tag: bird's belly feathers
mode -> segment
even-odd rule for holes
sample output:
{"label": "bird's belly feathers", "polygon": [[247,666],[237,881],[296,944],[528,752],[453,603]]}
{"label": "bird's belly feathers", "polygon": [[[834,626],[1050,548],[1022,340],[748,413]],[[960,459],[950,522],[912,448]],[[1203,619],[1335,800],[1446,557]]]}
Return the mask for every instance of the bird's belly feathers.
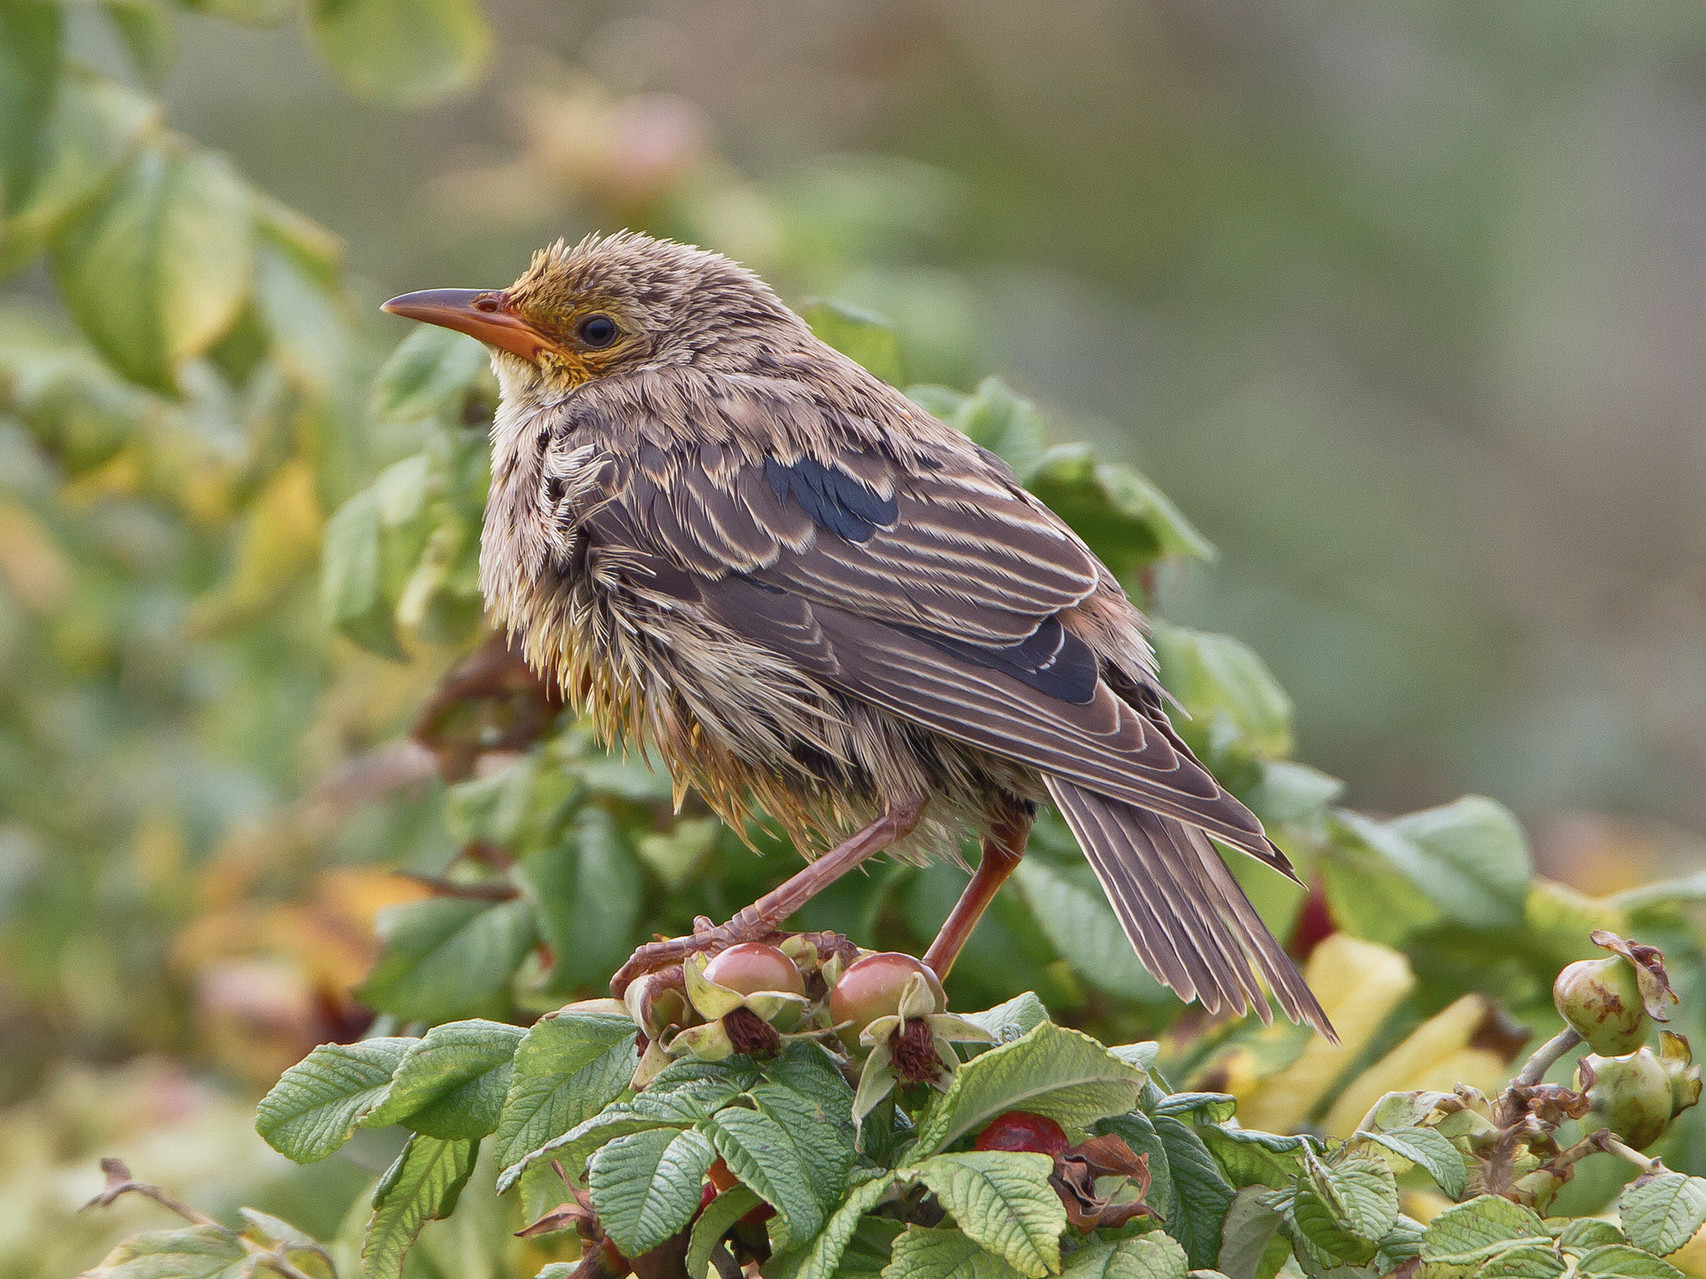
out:
{"label": "bird's belly feathers", "polygon": [[840,693],[782,658],[667,598],[650,595],[633,581],[590,571],[562,581],[557,606],[544,611],[523,629],[529,662],[553,669],[579,710],[590,717],[606,745],[654,750],[670,771],[679,794],[693,788],[737,831],[752,814],[777,819],[807,856],[823,843],[856,829],[901,797],[918,796],[932,801],[921,829],[897,853],[919,859],[941,854],[956,858],[965,826],[978,827],[994,791],[1029,795],[1037,786],[1025,771],[918,729]]}

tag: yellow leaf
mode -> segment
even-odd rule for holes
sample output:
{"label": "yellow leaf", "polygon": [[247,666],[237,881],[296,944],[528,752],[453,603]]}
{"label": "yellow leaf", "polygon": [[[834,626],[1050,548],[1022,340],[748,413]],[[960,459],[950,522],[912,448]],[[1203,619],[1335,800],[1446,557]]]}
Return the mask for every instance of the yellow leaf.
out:
{"label": "yellow leaf", "polygon": [[1412,991],[1416,980],[1406,957],[1398,951],[1339,932],[1324,939],[1311,954],[1304,974],[1340,1035],[1339,1045],[1316,1037],[1286,1069],[1257,1081],[1252,1092],[1238,1093],[1240,1119],[1247,1127],[1287,1133],[1300,1127],[1344,1070],[1361,1054],[1395,1007]]}
{"label": "yellow leaf", "polygon": [[265,607],[287,590],[315,563],[322,520],[312,470],[300,460],[286,464],[267,482],[250,509],[239,544],[235,565],[225,581],[210,595],[197,602],[191,627],[200,633]]}

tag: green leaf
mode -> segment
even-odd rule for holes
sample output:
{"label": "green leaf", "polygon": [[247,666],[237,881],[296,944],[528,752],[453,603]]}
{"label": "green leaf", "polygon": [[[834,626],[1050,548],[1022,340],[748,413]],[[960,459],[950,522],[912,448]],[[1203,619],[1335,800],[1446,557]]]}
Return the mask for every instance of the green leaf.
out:
{"label": "green leaf", "polygon": [[493,37],[478,0],[313,0],[309,24],[322,55],[342,81],[356,93],[403,104],[420,105],[471,87],[482,76],[492,53]]}
{"label": "green leaf", "polygon": [[592,1153],[618,1138],[655,1129],[677,1130],[689,1126],[688,1122],[667,1121],[618,1102],[591,1116],[560,1136],[529,1152],[500,1175],[496,1183],[498,1194],[505,1194],[539,1161],[549,1159],[559,1160],[570,1176],[578,1179]]}
{"label": "green leaf", "polygon": [[1512,1240],[1544,1240],[1549,1237],[1541,1220],[1532,1210],[1497,1195],[1483,1195],[1445,1210],[1430,1223],[1421,1241],[1420,1250],[1423,1261],[1454,1265],[1470,1264],[1501,1250]]}
{"label": "green leaf", "polygon": [[1533,866],[1522,827],[1505,807],[1488,798],[1470,795],[1443,806],[1411,814],[1388,823],[1393,831],[1420,851],[1422,859],[1416,883],[1441,909],[1448,918],[1474,928],[1517,927],[1522,923]]}
{"label": "green leaf", "polygon": [[1597,1279],[1686,1279],[1681,1270],[1660,1258],[1638,1248],[1625,1245],[1610,1245],[1592,1250],[1580,1258],[1577,1264],[1577,1272],[1584,1276],[1593,1276]]}
{"label": "green leaf", "polygon": [[1629,1185],[1619,1198],[1619,1214],[1629,1242],[1648,1251],[1662,1256],[1677,1251],[1706,1224],[1706,1178],[1669,1172]]}
{"label": "green leaf", "polygon": [[1516,1245],[1494,1255],[1483,1262],[1473,1272],[1477,1279],[1554,1279],[1565,1272],[1567,1265],[1550,1246],[1534,1243]]}
{"label": "green leaf", "polygon": [[635,1024],[625,1016],[565,1010],[543,1016],[524,1036],[514,1054],[514,1071],[496,1132],[495,1151],[499,1167],[507,1171],[519,1164],[527,1154],[575,1127],[613,1101],[627,1086],[638,1063]]}
{"label": "green leaf", "polygon": [[1096,462],[1088,444],[1064,444],[1049,448],[1032,472],[1023,477],[1026,487],[1072,526],[1094,553],[1121,579],[1129,581],[1136,572],[1163,555],[1213,559],[1214,548],[1148,479],[1129,466]]}
{"label": "green leaf", "polygon": [[517,1026],[475,1019],[436,1026],[410,1048],[398,1066],[383,1100],[363,1120],[361,1125],[374,1128],[400,1123],[421,1134],[446,1139],[476,1139],[495,1130],[513,1072],[513,1057],[524,1032]]}
{"label": "green leaf", "polygon": [[1345,790],[1344,782],[1309,766],[1286,760],[1265,760],[1262,765],[1260,781],[1239,795],[1267,826],[1318,821]]}
{"label": "green leaf", "polygon": [[159,121],[160,106],[111,79],[74,67],[66,67],[59,79],[55,99],[42,141],[40,162],[33,170],[26,188],[3,187],[8,210],[0,223],[0,274],[16,268],[35,254],[60,224],[96,195],[117,170],[140,136]]}
{"label": "green leaf", "polygon": [[1143,1071],[1115,1057],[1091,1037],[1044,1022],[1017,1040],[981,1054],[957,1071],[946,1093],[933,1106],[920,1125],[913,1159],[933,1154],[1007,1110],[1022,1109],[1054,1119],[1063,1124],[1082,1127],[1105,1117],[1133,1109],[1146,1076]]}
{"label": "green leaf", "polygon": [[101,1279],[240,1279],[248,1273],[251,1265],[249,1252],[235,1232],[218,1225],[202,1225],[184,1229],[151,1231],[131,1236],[116,1246],[99,1265],[84,1274]]}
{"label": "green leaf", "polygon": [[416,1040],[401,1038],[378,1038],[347,1045],[328,1044],[317,1047],[302,1061],[287,1069],[257,1108],[256,1130],[273,1148],[299,1164],[318,1161],[342,1146],[353,1134],[359,1120],[382,1099],[397,1066]]}
{"label": "green leaf", "polygon": [[365,1004],[406,1021],[420,1020],[435,1023],[460,1017],[508,1011],[507,991],[514,971],[534,941],[533,923],[525,901],[491,902],[441,898],[394,907],[380,915],[379,931],[385,943],[381,956],[358,993]]}
{"label": "green leaf", "polygon": [[377,493],[371,487],[355,494],[330,517],[323,530],[320,586],[322,607],[328,623],[364,648],[399,661],[405,656],[397,637],[392,610],[383,593],[381,565],[381,511]]}
{"label": "green leaf", "polygon": [[989,1151],[936,1155],[916,1165],[915,1172],[967,1236],[991,1253],[1001,1257],[1018,1272],[1035,1279],[1059,1269],[1060,1251],[1059,1238],[1068,1223],[1063,1203],[1048,1181],[1053,1168],[1052,1158],[1045,1154]]}
{"label": "green leaf", "polygon": [[694,1219],[685,1263],[688,1276],[705,1276],[708,1272],[713,1251],[726,1233],[742,1218],[763,1202],[745,1186],[737,1185],[719,1193]]}
{"label": "green leaf", "polygon": [[1288,1186],[1299,1170],[1303,1151],[1308,1145],[1308,1139],[1300,1136],[1285,1136],[1216,1123],[1200,1126],[1199,1135],[1217,1160],[1231,1183],[1238,1188],[1256,1185],[1275,1187]]}
{"label": "green leaf", "polygon": [[60,5],[29,0],[12,0],[0,8],[0,118],[5,127],[0,129],[0,211],[11,212],[29,188],[39,161],[47,154],[42,135],[53,106],[62,69],[61,42],[64,23]]}
{"label": "green leaf", "polygon": [[600,982],[631,954],[641,907],[642,874],[638,863],[610,812],[591,804],[579,813],[568,837],[522,860],[517,876],[535,900],[540,934],[553,951],[554,965],[547,990],[560,993]]}
{"label": "green leaf", "polygon": [[[886,1173],[855,1187],[804,1251],[791,1279],[833,1279],[863,1215],[872,1210],[903,1178],[902,1174]],[[693,1267],[694,1253],[690,1250],[689,1275],[703,1273]],[[695,1245],[699,1237],[695,1230]]]}
{"label": "green leaf", "polygon": [[268,1248],[282,1252],[286,1260],[311,1279],[336,1279],[335,1267],[328,1251],[315,1239],[281,1219],[251,1208],[243,1207],[237,1210],[244,1223],[243,1236]]}
{"label": "green leaf", "polygon": [[1461,1153],[1448,1139],[1431,1127],[1400,1127],[1388,1132],[1362,1132],[1358,1136],[1382,1146],[1426,1171],[1444,1193],[1454,1200],[1461,1196],[1467,1184],[1467,1167]]}
{"label": "green leaf", "polygon": [[817,337],[891,385],[900,386],[905,382],[904,364],[899,339],[892,325],[882,316],[836,299],[816,299],[807,302],[801,313]]}
{"label": "green leaf", "polygon": [[53,265],[62,298],[87,336],[119,372],[137,383],[167,391],[174,389],[179,365],[206,352],[236,320],[249,295],[254,261],[249,192],[230,164],[219,155],[170,142],[136,151],[106,192],[62,228],[54,244]]}
{"label": "green leaf", "polygon": [[1034,858],[1021,861],[1013,875],[1040,931],[1081,978],[1094,987],[1120,998],[1148,1004],[1172,997],[1170,992],[1145,970],[1124,935],[1116,916],[1100,889],[1072,881],[1046,860]]}
{"label": "green leaf", "polygon": [[966,1014],[966,1019],[989,1033],[997,1046],[1012,1042],[1049,1019],[1048,1011],[1040,999],[1032,992],[1027,991],[1001,1004],[981,1012]]}
{"label": "green leaf", "polygon": [[793,1240],[807,1240],[821,1228],[828,1214],[814,1193],[812,1179],[788,1133],[768,1114],[730,1106],[717,1112],[706,1124],[715,1149],[735,1176],[774,1208],[786,1224],[788,1237]]}
{"label": "green leaf", "polygon": [[[1612,1223],[1594,1218],[1577,1218],[1567,1222],[1557,1235],[1557,1244],[1559,1248],[1579,1253],[1583,1253],[1603,1246],[1628,1242],[1622,1230]],[[1548,1221],[1548,1227],[1554,1226],[1554,1222]]]}
{"label": "green leaf", "polygon": [[404,1259],[426,1222],[450,1216],[473,1169],[478,1148],[478,1141],[449,1141],[417,1134],[410,1138],[401,1155],[381,1179],[373,1195],[373,1208],[361,1254],[366,1279],[401,1279]]}
{"label": "green leaf", "polygon": [[1196,1131],[1176,1118],[1160,1115],[1151,1120],[1165,1153],[1172,1191],[1172,1204],[1165,1216],[1168,1231],[1185,1249],[1194,1269],[1212,1267],[1216,1261],[1225,1216],[1235,1192],[1222,1175],[1219,1166]]}
{"label": "green leaf", "polygon": [[619,1138],[599,1149],[591,1158],[588,1171],[591,1195],[604,1229],[626,1256],[635,1256],[662,1243],[687,1224],[700,1203],[703,1178],[717,1156],[705,1136],[694,1130],[655,1129]]}
{"label": "green leaf", "polygon": [[1308,1151],[1304,1153],[1304,1173],[1295,1193],[1293,1213],[1297,1231],[1329,1263],[1361,1264],[1372,1258],[1380,1241],[1399,1218],[1399,1206],[1394,1174],[1383,1162],[1371,1159],[1352,1159],[1336,1165],[1325,1164]]}
{"label": "green leaf", "polygon": [[790,1044],[782,1061],[771,1072],[771,1080],[753,1087],[748,1094],[760,1111],[775,1120],[793,1147],[807,1173],[814,1194],[825,1214],[830,1213],[845,1195],[848,1175],[856,1157],[852,1116],[853,1092],[820,1047],[807,1041]]}
{"label": "green leaf", "polygon": [[1156,625],[1154,639],[1162,682],[1187,710],[1191,718],[1179,727],[1188,740],[1200,741],[1205,754],[1230,742],[1240,742],[1259,757],[1284,757],[1293,751],[1292,702],[1258,656],[1244,644],[1230,637],[1168,625]]}
{"label": "green leaf", "polygon": [[1261,1272],[1268,1248],[1281,1223],[1281,1215],[1270,1205],[1268,1192],[1262,1187],[1249,1187],[1238,1191],[1227,1212],[1216,1264],[1219,1271],[1230,1279],[1256,1279]]}
{"label": "green leaf", "polygon": [[1021,1273],[997,1256],[990,1254],[958,1230],[910,1225],[894,1241],[891,1261],[882,1272],[882,1279],[1016,1279]]}
{"label": "green leaf", "polygon": [[412,421],[430,417],[447,408],[456,406],[489,369],[489,357],[485,347],[473,337],[435,326],[417,325],[392,353],[374,379],[371,409],[376,418],[398,421]]}
{"label": "green leaf", "polygon": [[124,44],[138,76],[157,91],[170,64],[174,47],[174,34],[170,20],[160,0],[105,0],[103,7],[110,22]]}
{"label": "green leaf", "polygon": [[1027,481],[1045,455],[1045,442],[1041,424],[1033,403],[1016,395],[997,377],[985,378],[970,397],[954,392],[943,393],[942,388],[913,388],[909,394],[927,409],[969,436],[977,444],[997,454],[1010,465],[1022,483]]}
{"label": "green leaf", "polygon": [[1185,1254],[1176,1241],[1157,1230],[1115,1243],[1083,1249],[1070,1255],[1063,1271],[1063,1279],[1185,1279],[1188,1272]]}

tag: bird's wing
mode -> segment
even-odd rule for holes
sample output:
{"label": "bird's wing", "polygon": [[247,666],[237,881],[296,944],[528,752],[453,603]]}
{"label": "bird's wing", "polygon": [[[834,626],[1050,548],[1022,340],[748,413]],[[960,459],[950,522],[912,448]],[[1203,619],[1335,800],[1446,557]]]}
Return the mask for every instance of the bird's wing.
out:
{"label": "bird's wing", "polygon": [[1066,526],[966,444],[907,466],[872,449],[847,449],[824,456],[749,456],[731,442],[669,442],[654,432],[637,446],[611,453],[610,485],[583,523],[597,544],[643,553],[656,587],[692,600],[722,624],[851,694],[931,730],[1195,826],[1288,873],[1290,867],[1266,839],[1259,822],[1178,744],[1158,705],[1125,701],[1101,678],[1096,654],[1060,617],[1095,591],[1105,569]]}

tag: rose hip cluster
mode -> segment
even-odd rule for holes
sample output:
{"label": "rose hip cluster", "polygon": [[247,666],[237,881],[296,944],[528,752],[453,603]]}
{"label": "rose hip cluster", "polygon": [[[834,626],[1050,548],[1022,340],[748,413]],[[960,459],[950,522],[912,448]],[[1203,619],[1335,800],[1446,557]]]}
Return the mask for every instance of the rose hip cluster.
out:
{"label": "rose hip cluster", "polygon": [[946,1012],[946,997],[938,977],[920,960],[898,952],[865,952],[837,933],[814,933],[785,936],[775,943],[742,943],[644,976],[628,986],[626,1008],[642,1029],[644,1050],[634,1083],[641,1088],[672,1060],[687,1056],[716,1061],[738,1053],[762,1058],[777,1054],[790,1039],[815,1039],[842,1055],[857,1078],[856,1118],[862,1120],[901,1083],[944,1087],[959,1064],[953,1042],[987,1042],[990,1036],[974,1023]]}
{"label": "rose hip cluster", "polygon": [[1668,1021],[1668,1006],[1676,1002],[1659,950],[1600,930],[1592,933],[1593,942],[1611,952],[1607,958],[1574,962],[1560,973],[1554,985],[1554,1003],[1572,1031],[1591,1050],[1577,1062],[1576,1088],[1589,1102],[1588,1126],[1606,1128],[1638,1152],[1646,1149],[1665,1133],[1674,1117],[1698,1102],[1702,1088],[1700,1067],[1693,1063],[1685,1038],[1663,1031],[1658,1053],[1646,1044],[1655,1023]]}

